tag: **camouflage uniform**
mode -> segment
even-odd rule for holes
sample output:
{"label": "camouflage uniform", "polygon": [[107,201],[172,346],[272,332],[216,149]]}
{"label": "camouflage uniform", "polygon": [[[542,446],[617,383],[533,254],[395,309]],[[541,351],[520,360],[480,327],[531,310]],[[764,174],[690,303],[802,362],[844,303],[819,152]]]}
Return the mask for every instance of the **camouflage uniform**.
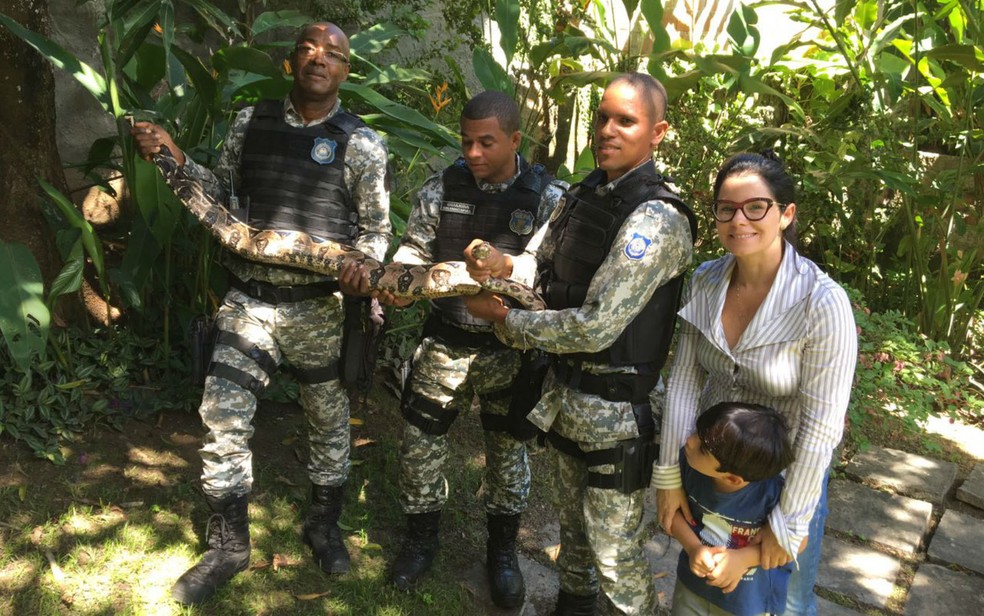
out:
{"label": "camouflage uniform", "polygon": [[[623,223],[607,256],[593,277],[582,307],[538,312],[510,309],[504,323],[495,325],[496,335],[504,342],[518,348],[537,347],[551,353],[595,352],[609,347],[646,304],[656,289],[686,270],[692,255],[691,231],[686,216],[662,201],[647,201],[638,206]],[[550,449],[561,529],[561,548],[558,561],[561,589],[574,595],[591,595],[601,591],[620,614],[654,614],[656,603],[649,567],[641,547],[644,488],[626,495],[618,490],[587,487],[587,471],[612,475],[616,468],[611,464],[588,467],[583,460]],[[612,402],[598,396],[582,393],[556,381],[552,372],[546,383],[544,396],[528,418],[542,429],[551,430],[577,444],[585,453],[609,449],[619,442],[640,436],[631,402]],[[529,270],[552,259],[556,245],[547,226],[528,246],[527,253],[514,259],[514,270]],[[583,371],[591,374],[634,373],[634,368],[584,362]],[[652,241],[641,255],[629,245],[640,237]],[[635,169],[613,183],[599,185],[596,193],[605,195]],[[553,215],[558,216],[566,205],[562,202]]]}
{"label": "camouflage uniform", "polygon": [[[512,349],[469,348],[447,344],[437,338],[426,337],[415,352],[410,388],[413,393],[451,412],[458,408],[468,410],[475,395],[479,397],[482,413],[505,416],[508,412],[509,397],[485,396],[501,392],[510,386],[520,366],[520,354]],[[442,470],[448,454],[448,435],[430,435],[409,423],[405,425],[401,454],[401,505],[406,514],[424,513],[442,509],[447,501],[448,487]],[[524,511],[531,483],[525,444],[504,432],[485,430],[484,434],[486,450],[485,498],[487,513],[513,515]],[[444,184],[440,173],[428,179],[418,193],[401,244],[393,260],[405,263],[430,263],[433,259],[442,203],[444,199]],[[565,190],[566,183],[554,180],[542,193],[537,214],[537,227],[545,223]],[[485,193],[505,192],[520,175],[517,163],[517,174],[504,183],[492,184],[477,180],[477,186]]]}
{"label": "camouflage uniform", "polygon": [[[238,334],[269,355],[278,366],[283,359],[300,369],[322,368],[337,362],[340,354],[343,314],[341,293],[295,302],[269,304],[233,288],[225,297],[216,317],[218,330]],[[255,394],[225,378],[208,375],[199,412],[209,431],[200,452],[203,460],[202,489],[214,498],[250,493],[252,483],[252,464],[248,441],[254,431],[251,424],[257,405]],[[352,133],[345,156],[344,182],[357,206],[359,234],[355,247],[380,261],[384,257],[391,235],[389,216],[389,194],[386,184],[387,149],[380,136],[370,129],[362,126]],[[345,482],[349,469],[349,400],[338,379],[326,382],[300,385],[300,401],[308,419],[310,452],[308,472],[313,485],[338,486]],[[237,190],[240,185],[239,162],[254,107],[241,110],[231,127],[214,173],[188,159],[183,171],[200,181],[210,195],[225,203],[230,179]],[[256,280],[279,286],[306,285],[332,279],[325,276],[250,262],[228,254],[225,265],[242,281]],[[211,361],[231,366],[249,374],[265,386],[270,379],[257,362],[236,348],[218,343]],[[322,123],[340,110],[340,103],[325,117],[306,124],[287,98],[284,103],[286,123],[297,128]]]}

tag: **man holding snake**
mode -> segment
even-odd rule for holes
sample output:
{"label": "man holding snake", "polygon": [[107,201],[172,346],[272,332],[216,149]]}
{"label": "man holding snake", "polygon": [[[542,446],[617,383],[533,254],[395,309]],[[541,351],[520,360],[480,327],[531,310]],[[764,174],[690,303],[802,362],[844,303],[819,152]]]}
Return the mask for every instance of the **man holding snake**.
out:
{"label": "man holding snake", "polygon": [[[249,447],[257,396],[283,361],[289,362],[301,384],[300,397],[309,425],[311,501],[304,525],[304,539],[324,573],[348,572],[351,563],[338,524],[350,464],[349,401],[338,375],[343,319],[343,294],[359,294],[359,282],[254,262],[227,253],[225,261],[231,275],[231,287],[216,315],[218,335],[199,412],[208,431],[203,448],[203,491],[212,514],[207,528],[208,551],[173,585],[172,596],[182,604],[200,604],[249,563],[248,497],[252,486],[251,453]],[[380,136],[339,105],[338,88],[349,74],[349,44],[346,35],[333,23],[313,23],[302,28],[289,59],[295,81],[288,97],[280,101],[266,100],[240,111],[230,128],[214,173],[187,158],[162,127],[139,121],[131,131],[142,156],[149,159],[167,147],[183,173],[199,181],[207,193],[257,229],[288,229],[352,246],[381,261],[390,242],[389,195],[386,180],[387,149]]]}
{"label": "man holding snake", "polygon": [[[598,108],[593,134],[598,168],[568,192],[541,233],[530,241],[525,255],[508,258],[514,269],[537,268],[548,309],[536,312],[507,307],[497,296],[485,293],[465,299],[471,314],[494,322],[497,338],[515,348],[541,348],[555,357],[540,401],[529,417],[548,434],[560,522],[561,547],[557,561],[560,572],[560,590],[555,613],[560,616],[590,616],[596,613],[599,590],[612,613],[640,615],[655,614],[656,598],[648,563],[642,551],[643,503],[653,470],[656,424],[648,398],[666,359],[685,270],[690,262],[696,227],[693,213],[668,187],[654,165],[653,152],[668,131],[666,90],[648,74],[633,73],[616,76],[607,87]],[[472,276],[479,280],[503,267],[506,258],[496,251],[479,260],[466,254]]]}
{"label": "man holding snake", "polygon": [[[489,322],[470,317],[460,296],[434,300],[403,396],[402,413],[406,421],[401,452],[401,504],[407,519],[407,533],[401,549],[391,567],[390,580],[401,590],[411,590],[431,566],[438,548],[439,520],[449,494],[443,471],[450,445],[447,433],[461,408],[470,409],[474,396],[478,397],[486,449],[485,500],[488,527],[487,562],[491,596],[499,607],[518,607],[524,602],[525,586],[515,552],[520,515],[525,508],[530,487],[530,475],[525,442],[511,433],[516,431],[508,419],[513,382],[520,368],[521,354],[497,341]],[[554,179],[540,164],[530,165],[517,151],[521,140],[519,110],[516,102],[502,92],[486,91],[472,98],[463,109],[460,120],[463,156],[443,171],[428,179],[419,192],[394,262],[414,264],[459,260],[473,238],[484,237],[506,254],[519,254],[539,227],[545,223],[568,184]],[[385,291],[374,292],[384,304],[407,305],[410,300],[402,300]],[[496,278],[512,278],[507,259],[503,267],[491,274]]]}

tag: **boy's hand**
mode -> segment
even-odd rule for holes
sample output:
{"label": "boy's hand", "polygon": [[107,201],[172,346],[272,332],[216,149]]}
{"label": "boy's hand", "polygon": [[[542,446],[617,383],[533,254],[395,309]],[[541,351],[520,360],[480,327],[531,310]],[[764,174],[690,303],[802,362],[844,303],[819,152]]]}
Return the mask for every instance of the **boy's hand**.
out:
{"label": "boy's hand", "polygon": [[698,544],[687,550],[690,564],[690,568],[693,574],[702,578],[706,578],[714,571],[718,564],[718,560],[725,555],[727,550],[723,547],[714,547]]}
{"label": "boy's hand", "polygon": [[747,556],[752,556],[744,553],[748,548],[738,550],[728,550],[718,556],[716,567],[707,575],[708,584],[722,589],[722,593],[729,593],[735,590],[744,575],[749,568]]}

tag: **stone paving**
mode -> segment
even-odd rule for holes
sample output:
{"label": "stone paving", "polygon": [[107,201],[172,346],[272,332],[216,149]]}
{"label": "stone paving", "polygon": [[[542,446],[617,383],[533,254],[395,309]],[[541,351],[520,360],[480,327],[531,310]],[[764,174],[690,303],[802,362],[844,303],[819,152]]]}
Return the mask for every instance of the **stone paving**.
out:
{"label": "stone paving", "polygon": [[[984,463],[978,464],[966,478],[959,479],[957,465],[895,450],[874,448],[855,456],[841,474],[837,473],[829,487],[829,514],[818,579],[820,616],[858,616],[862,614],[900,614],[904,616],[984,616]],[[556,570],[529,558],[520,558],[528,584],[527,603],[518,611],[486,610],[490,615],[544,616],[551,613],[557,590]],[[660,532],[645,544],[660,602],[659,614],[670,614],[679,544]],[[482,562],[465,574],[464,586],[475,595],[477,605],[489,605]],[[546,553],[555,553],[560,532],[554,522],[536,532]],[[654,507],[651,501],[648,514],[652,516]]]}

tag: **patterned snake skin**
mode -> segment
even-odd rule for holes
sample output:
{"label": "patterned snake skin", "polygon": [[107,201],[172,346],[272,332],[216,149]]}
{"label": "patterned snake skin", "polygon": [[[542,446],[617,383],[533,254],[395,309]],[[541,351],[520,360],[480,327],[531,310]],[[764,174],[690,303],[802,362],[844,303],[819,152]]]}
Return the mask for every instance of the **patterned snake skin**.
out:
{"label": "patterned snake skin", "polygon": [[[515,299],[527,310],[543,310],[546,304],[532,289],[519,283],[503,279],[489,279],[480,284],[468,275],[464,262],[458,261],[421,265],[394,263],[384,265],[353,248],[328,240],[317,240],[305,233],[291,231],[255,230],[231,214],[228,210],[205,193],[199,183],[180,173],[177,163],[166,148],[162,148],[162,153],[154,156],[153,161],[161,171],[165,181],[179,199],[220,242],[224,248],[253,261],[275,265],[295,267],[336,277],[348,263],[355,262],[363,265],[368,272],[370,289],[388,291],[397,297],[415,300],[477,294],[483,289]],[[490,249],[487,244],[474,248],[475,257],[481,258]]]}

